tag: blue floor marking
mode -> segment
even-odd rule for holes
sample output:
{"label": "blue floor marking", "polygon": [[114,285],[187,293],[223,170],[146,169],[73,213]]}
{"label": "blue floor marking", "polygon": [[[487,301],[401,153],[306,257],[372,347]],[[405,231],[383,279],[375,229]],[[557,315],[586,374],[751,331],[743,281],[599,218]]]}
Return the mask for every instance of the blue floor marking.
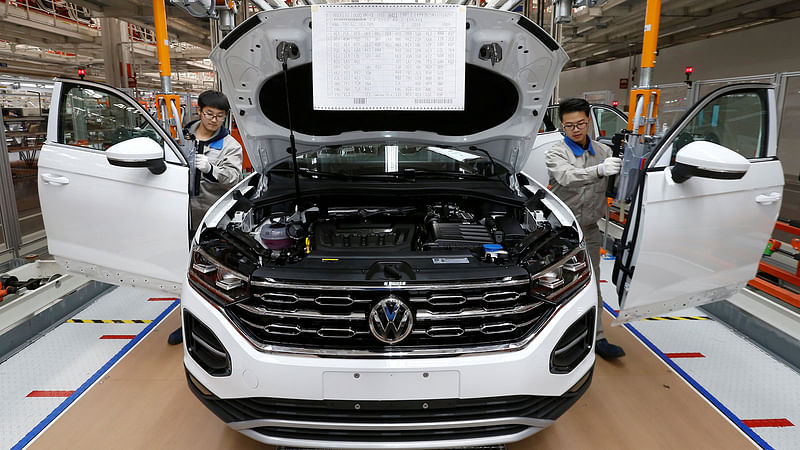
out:
{"label": "blue floor marking", "polygon": [[[660,349],[629,323],[625,323],[624,326],[683,378],[720,411],[754,441],[765,450],[775,450],[765,441],[732,412],[673,361],[663,353]],[[618,315],[607,303],[603,302],[604,308],[616,318]]]}
{"label": "blue floor marking", "polygon": [[127,353],[173,310],[179,305],[181,300],[177,299],[146,327],[133,339],[129,342],[116,354],[98,370],[71,395],[67,398],[24,437],[10,449],[17,450],[21,449],[27,445],[81,395],[101,377],[119,360]]}

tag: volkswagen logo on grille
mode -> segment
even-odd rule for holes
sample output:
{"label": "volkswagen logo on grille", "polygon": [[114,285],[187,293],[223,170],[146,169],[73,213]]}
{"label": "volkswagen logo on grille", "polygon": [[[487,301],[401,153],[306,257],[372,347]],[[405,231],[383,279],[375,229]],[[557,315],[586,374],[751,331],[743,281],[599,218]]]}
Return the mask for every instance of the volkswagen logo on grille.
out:
{"label": "volkswagen logo on grille", "polygon": [[399,299],[393,296],[390,296],[378,302],[372,309],[369,316],[369,324],[372,334],[379,340],[385,343],[393,344],[401,341],[409,335],[413,326],[413,315],[409,307]]}

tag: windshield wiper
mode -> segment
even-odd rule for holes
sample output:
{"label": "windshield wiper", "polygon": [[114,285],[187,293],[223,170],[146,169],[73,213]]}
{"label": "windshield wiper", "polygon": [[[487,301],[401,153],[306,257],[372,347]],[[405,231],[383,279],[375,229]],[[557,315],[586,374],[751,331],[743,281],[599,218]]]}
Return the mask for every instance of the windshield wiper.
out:
{"label": "windshield wiper", "polygon": [[[487,179],[489,176],[452,171],[419,170],[415,169],[405,169],[401,172],[356,175],[332,172],[321,172],[306,168],[299,168],[297,172],[299,176],[309,177],[330,178],[346,180],[381,179],[389,179],[413,181],[416,177],[433,178],[462,179],[464,178],[475,179]],[[294,170],[290,169],[274,168],[270,172],[283,173],[294,173]]]}
{"label": "windshield wiper", "polygon": [[[339,173],[331,172],[322,172],[313,170],[306,168],[298,168],[297,173],[299,176],[310,177],[330,178],[343,179],[347,179],[362,178],[361,176],[357,176]],[[274,168],[269,171],[271,172],[280,173],[295,173],[293,169]]]}
{"label": "windshield wiper", "polygon": [[429,170],[405,169],[403,171],[396,174],[389,174],[394,176],[399,179],[405,179],[412,180],[418,177],[435,178],[439,177],[444,178],[459,178],[482,179],[489,178],[486,176],[478,174],[473,174],[455,171],[441,171]]}

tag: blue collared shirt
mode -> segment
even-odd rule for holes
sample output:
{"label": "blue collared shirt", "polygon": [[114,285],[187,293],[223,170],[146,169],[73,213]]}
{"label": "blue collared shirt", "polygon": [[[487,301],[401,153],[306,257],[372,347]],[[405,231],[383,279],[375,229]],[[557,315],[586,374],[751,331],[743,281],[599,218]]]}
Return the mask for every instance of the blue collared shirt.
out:
{"label": "blue collared shirt", "polygon": [[591,140],[587,136],[588,144],[587,149],[583,149],[578,143],[576,143],[566,136],[564,136],[564,140],[567,145],[572,151],[576,157],[580,157],[584,152],[588,150],[590,154],[594,156],[595,153],[592,147]]}

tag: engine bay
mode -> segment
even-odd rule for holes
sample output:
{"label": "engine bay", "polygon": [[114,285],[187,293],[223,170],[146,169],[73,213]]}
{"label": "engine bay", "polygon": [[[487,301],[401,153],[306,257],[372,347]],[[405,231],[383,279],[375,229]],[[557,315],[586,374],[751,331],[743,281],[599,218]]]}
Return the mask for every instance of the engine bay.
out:
{"label": "engine bay", "polygon": [[504,199],[494,201],[479,197],[434,195],[410,199],[387,194],[383,202],[348,196],[325,195],[300,201],[286,200],[256,204],[248,200],[241,201],[216,228],[207,229],[201,237],[201,245],[213,256],[248,275],[260,270],[260,275],[276,278],[324,278],[320,271],[329,271],[345,281],[356,279],[382,279],[386,280],[475,278],[520,275],[520,269],[532,274],[560,259],[580,244],[575,228],[562,226],[542,201],[543,191],[526,201],[511,202]]}

